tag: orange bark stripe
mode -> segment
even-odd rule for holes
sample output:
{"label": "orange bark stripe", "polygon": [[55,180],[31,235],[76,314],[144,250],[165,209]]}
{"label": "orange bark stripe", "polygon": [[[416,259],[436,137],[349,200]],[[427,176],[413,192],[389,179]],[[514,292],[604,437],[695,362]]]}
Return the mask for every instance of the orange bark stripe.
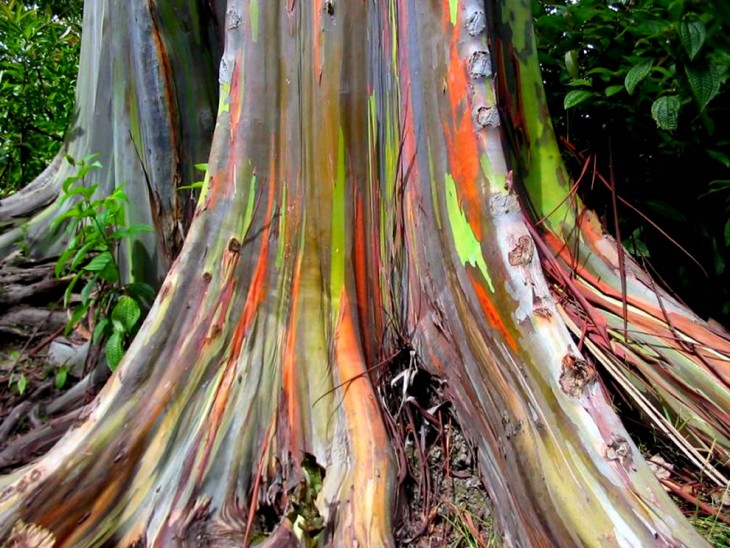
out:
{"label": "orange bark stripe", "polygon": [[504,323],[500,314],[490,299],[482,283],[475,277],[471,271],[467,267],[467,273],[477,296],[482,306],[482,308],[490,325],[498,330],[502,335],[512,350],[517,350],[517,342]]}
{"label": "orange bark stripe", "polygon": [[350,379],[356,379],[346,384],[348,389],[344,392],[343,403],[347,417],[348,429],[358,465],[356,469],[358,473],[369,465],[375,466],[374,458],[379,449],[383,449],[390,446],[371,384],[365,376],[356,378],[366,372],[366,367],[355,328],[347,292],[343,289],[340,300],[340,319],[335,340],[335,350],[336,364],[339,374],[340,382],[346,382]]}
{"label": "orange bark stripe", "polygon": [[[273,223],[266,223],[262,229],[262,246],[258,256],[258,260],[255,270],[244,309],[242,321],[243,330],[242,335],[249,329],[254,314],[265,297],[264,285],[267,270],[271,228]],[[274,182],[276,175],[275,162],[272,154],[269,171],[271,179],[268,184],[269,192],[267,210],[264,218],[271,219],[272,215],[274,200],[274,191],[277,185]],[[234,343],[240,347],[242,337],[236,337]]]}
{"label": "orange bark stripe", "polygon": [[482,207],[478,186],[479,168],[479,160],[477,135],[472,125],[471,114],[467,98],[469,94],[466,69],[458,48],[459,30],[457,25],[451,45],[451,56],[448,73],[448,90],[451,107],[450,120],[444,120],[444,132],[447,138],[450,171],[455,181],[461,204],[467,219],[477,239],[481,241],[482,233],[480,222]]}
{"label": "orange bark stripe", "polygon": [[316,69],[318,74],[321,72],[320,42],[320,38],[322,34],[321,23],[321,18],[323,9],[322,0],[317,0],[312,2],[313,18],[312,29],[311,36],[313,40],[313,60],[312,67]]}
{"label": "orange bark stripe", "polygon": [[239,122],[243,102],[240,96],[240,86],[242,66],[242,52],[239,52],[236,57],[233,73],[231,81],[231,86],[228,99],[229,103],[230,121],[232,131],[235,131]]}
{"label": "orange bark stripe", "polygon": [[[352,524],[355,530],[353,536],[368,546],[384,544],[384,531],[379,528],[391,511],[389,494],[392,487],[387,479],[390,475],[389,469],[392,462],[389,441],[372,386],[366,376],[351,381],[342,391],[348,441],[352,449],[352,493],[348,495],[354,507],[354,515],[368,515],[368,519],[359,520]],[[335,338],[335,358],[340,381],[346,381],[367,372],[356,330],[347,292],[343,289],[340,299],[340,318]]]}
{"label": "orange bark stripe", "polygon": [[301,269],[302,257],[299,253],[293,275],[291,302],[291,307],[286,346],[284,350],[282,378],[282,388],[287,405],[290,450],[292,454],[297,455],[303,446],[299,401],[297,397],[296,380],[296,349],[299,302],[299,296],[301,284]]}

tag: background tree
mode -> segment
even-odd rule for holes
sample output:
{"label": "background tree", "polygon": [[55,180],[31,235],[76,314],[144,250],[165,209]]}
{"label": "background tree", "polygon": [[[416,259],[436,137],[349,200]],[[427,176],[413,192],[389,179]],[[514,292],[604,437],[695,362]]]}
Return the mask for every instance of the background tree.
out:
{"label": "background tree", "polygon": [[[173,188],[192,172],[202,141],[211,145],[206,176],[191,227],[150,313],[115,375],[76,425],[46,456],[0,479],[0,535],[44,535],[61,544],[231,543],[323,540],[337,545],[393,543],[392,516],[402,462],[387,427],[422,407],[412,391],[417,375],[434,375],[473,444],[507,544],[697,544],[701,542],[655,478],[616,415],[598,379],[595,357],[635,401],[720,484],[727,481],[715,462],[728,458],[728,336],[704,323],[654,285],[627,257],[571,192],[545,105],[528,2],[301,2],[287,4],[234,0],[201,6],[196,2],[131,3],[97,2],[87,6],[79,83],[79,131],[72,132],[69,148],[109,143],[107,185],[126,183],[135,196],[135,216],[152,219],[158,231],[148,256],[173,258],[170,230],[188,221]],[[35,256],[51,253],[56,241],[43,224],[62,207],[54,203],[27,223],[17,220],[0,245],[12,246],[24,233]],[[0,204],[0,215],[26,216],[43,202],[29,192]],[[207,91],[219,65],[220,95],[212,140],[203,140],[210,123]],[[670,417],[698,416],[682,433],[671,430],[655,412],[662,405]],[[38,185],[53,189],[63,168],[57,162]],[[398,404],[392,414],[385,405],[400,382]],[[199,71],[190,70],[193,55],[202,57]],[[218,66],[216,35],[225,44]],[[131,249],[130,272],[140,262]],[[541,223],[526,223],[526,211]]]}

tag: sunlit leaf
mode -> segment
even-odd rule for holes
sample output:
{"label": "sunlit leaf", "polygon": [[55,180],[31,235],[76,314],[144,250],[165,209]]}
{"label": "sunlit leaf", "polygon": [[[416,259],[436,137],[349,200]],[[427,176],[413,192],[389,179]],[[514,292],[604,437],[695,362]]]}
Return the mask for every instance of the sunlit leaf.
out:
{"label": "sunlit leaf", "polygon": [[105,356],[109,367],[113,372],[116,368],[123,358],[124,352],[123,346],[124,334],[118,331],[114,331],[107,341],[104,348]]}

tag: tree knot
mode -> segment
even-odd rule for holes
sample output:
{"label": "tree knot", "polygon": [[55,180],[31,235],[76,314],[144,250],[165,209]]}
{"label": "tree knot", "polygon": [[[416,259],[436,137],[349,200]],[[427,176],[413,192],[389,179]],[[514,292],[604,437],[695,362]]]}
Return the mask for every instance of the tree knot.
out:
{"label": "tree knot", "polygon": [[228,248],[229,252],[234,253],[239,253],[241,248],[241,244],[240,241],[235,238],[231,238],[228,243]]}

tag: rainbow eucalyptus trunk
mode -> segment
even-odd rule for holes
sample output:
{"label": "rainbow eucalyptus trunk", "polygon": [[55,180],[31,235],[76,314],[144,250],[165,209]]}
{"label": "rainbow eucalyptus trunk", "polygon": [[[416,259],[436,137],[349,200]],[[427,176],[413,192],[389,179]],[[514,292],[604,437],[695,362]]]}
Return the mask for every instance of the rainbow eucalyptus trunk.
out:
{"label": "rainbow eucalyptus trunk", "polygon": [[[529,2],[338,0],[234,0],[203,3],[163,0],[128,3],[139,22],[156,22],[159,50],[145,50],[157,35],[108,20],[108,12],[87,6],[84,41],[94,40],[101,57],[84,55],[80,83],[105,72],[99,61],[116,42],[148,69],[122,63],[97,85],[109,97],[138,97],[104,129],[129,145],[104,151],[115,166],[138,137],[123,141],[128,128],[145,125],[142,162],[174,158],[173,143],[186,142],[197,151],[210,144],[208,173],[189,232],[145,323],[115,375],[83,417],[45,457],[0,479],[0,539],[31,533],[62,546],[114,545],[239,545],[256,541],[274,546],[315,538],[333,546],[392,546],[398,470],[375,382],[378,365],[397,352],[408,357],[408,366],[440,377],[466,434],[476,448],[481,472],[507,545],[699,545],[703,543],[660,486],[608,402],[594,364],[579,349],[568,328],[589,326],[586,345],[616,370],[630,352],[648,361],[649,340],[624,336],[641,329],[660,339],[652,319],[674,334],[691,319],[693,341],[706,335],[720,358],[727,342],[659,292],[626,293],[628,329],[621,329],[621,279],[613,262],[617,246],[582,217],[561,216],[544,238],[527,223],[520,196],[529,197],[538,215],[568,191],[546,115],[529,20]],[[662,357],[672,374],[652,395],[658,405],[668,393],[690,411],[701,396],[680,389],[701,380],[705,424],[692,435],[703,441],[713,436],[726,452],[727,366],[679,343]],[[212,143],[204,143],[197,108],[212,74],[193,65],[200,37],[212,28],[224,37],[218,106]],[[589,266],[581,261],[580,284],[564,284],[563,294],[575,293],[578,302],[556,302],[540,263],[540,252],[556,277],[574,263],[569,255],[550,261],[551,251],[563,253],[561,239],[594,250]],[[137,76],[165,73],[177,92],[156,96]],[[155,182],[172,197],[179,178],[165,171]],[[161,119],[173,120],[169,140],[157,139]],[[269,536],[261,536],[262,514],[277,524]],[[158,222],[159,242],[167,242],[170,226]],[[93,117],[82,118],[81,132],[97,127]],[[178,157],[181,166],[197,156],[190,151]],[[632,288],[648,278],[636,272]]]}

